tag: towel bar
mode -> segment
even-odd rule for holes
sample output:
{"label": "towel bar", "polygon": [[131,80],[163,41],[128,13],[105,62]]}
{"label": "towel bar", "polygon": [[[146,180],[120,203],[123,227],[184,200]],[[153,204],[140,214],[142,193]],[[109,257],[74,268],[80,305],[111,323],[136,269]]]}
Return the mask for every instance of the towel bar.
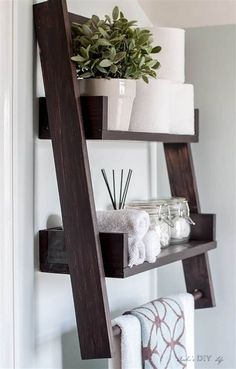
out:
{"label": "towel bar", "polygon": [[[194,298],[195,301],[200,299],[204,296],[203,295],[202,291],[201,291],[197,289],[195,290],[194,290],[192,294]],[[119,326],[118,325],[114,325],[116,326],[113,326],[112,331],[113,329],[113,336],[117,336],[121,334],[121,330]]]}

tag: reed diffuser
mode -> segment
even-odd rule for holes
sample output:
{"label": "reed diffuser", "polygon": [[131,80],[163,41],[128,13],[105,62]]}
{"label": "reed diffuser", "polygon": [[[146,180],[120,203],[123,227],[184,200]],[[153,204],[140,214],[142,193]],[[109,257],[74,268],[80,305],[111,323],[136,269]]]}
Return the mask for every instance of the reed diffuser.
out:
{"label": "reed diffuser", "polygon": [[[112,173],[112,185],[110,186],[106,173],[105,169],[101,169],[102,174],[107,188],[112,205],[114,210],[124,209],[128,192],[131,178],[133,172],[130,168],[129,170],[125,181],[124,176],[124,169],[121,169],[120,176],[119,181],[118,179],[119,187],[117,192],[116,185],[116,178],[115,171],[113,168]],[[117,194],[119,194],[119,196],[117,199]]]}

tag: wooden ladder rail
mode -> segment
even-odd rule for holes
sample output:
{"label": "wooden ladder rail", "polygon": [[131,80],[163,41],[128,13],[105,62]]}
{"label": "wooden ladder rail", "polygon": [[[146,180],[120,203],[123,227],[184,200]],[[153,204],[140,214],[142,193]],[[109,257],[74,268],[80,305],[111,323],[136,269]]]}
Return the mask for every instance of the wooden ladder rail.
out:
{"label": "wooden ladder rail", "polygon": [[42,69],[47,101],[47,105],[57,178],[68,258],[79,337],[82,359],[111,358],[112,339],[113,337],[105,281],[99,237],[96,221],[96,217],[86,143],[83,126],[80,103],[80,97],[75,67],[71,61],[72,50],[71,29],[71,24],[65,0],[51,0],[34,5],[34,18],[37,38],[39,46]]}
{"label": "wooden ladder rail", "polygon": [[[169,144],[165,143],[164,148],[170,185],[172,197],[184,197],[188,199],[191,213],[200,213],[200,204],[195,175],[190,144],[186,143],[174,143]],[[196,308],[206,308],[215,306],[215,299],[208,256],[207,252],[187,259],[182,261],[187,291],[190,293],[196,288],[203,292],[203,297],[197,300],[196,301]]]}

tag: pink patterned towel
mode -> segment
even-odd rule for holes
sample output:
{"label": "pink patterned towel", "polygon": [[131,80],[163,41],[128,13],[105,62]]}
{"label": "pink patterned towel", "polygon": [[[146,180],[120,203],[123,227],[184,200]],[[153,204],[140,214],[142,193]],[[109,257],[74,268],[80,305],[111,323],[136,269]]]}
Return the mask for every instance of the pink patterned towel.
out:
{"label": "pink patterned towel", "polygon": [[192,295],[186,293],[155,300],[131,311],[131,314],[135,316],[139,319],[141,325],[142,343],[142,356],[144,369],[178,369],[182,368],[193,369],[194,365],[194,300]]}

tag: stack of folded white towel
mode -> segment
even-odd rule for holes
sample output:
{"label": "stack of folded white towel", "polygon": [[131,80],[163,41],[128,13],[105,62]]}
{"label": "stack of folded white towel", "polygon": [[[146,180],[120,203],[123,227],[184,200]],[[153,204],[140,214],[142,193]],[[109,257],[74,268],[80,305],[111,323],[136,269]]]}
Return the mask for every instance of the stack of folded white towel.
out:
{"label": "stack of folded white towel", "polygon": [[150,222],[149,214],[145,211],[132,209],[127,209],[123,210],[119,210],[97,211],[97,219],[99,232],[119,232],[128,233],[129,261],[129,266],[137,265],[141,264],[145,261],[152,263],[156,261],[156,258],[160,252],[161,249],[160,244],[160,240],[157,233],[153,230],[149,230]]}
{"label": "stack of folded white towel", "polygon": [[137,80],[137,87],[136,96],[133,107],[130,128],[131,131],[140,131],[179,134],[194,134],[194,89],[192,84],[185,84],[185,31],[182,29],[162,27],[153,27],[149,29],[153,36],[154,45],[160,45],[162,48],[161,52],[156,56],[162,65],[157,71],[157,79],[149,78],[149,85],[141,80]]}

